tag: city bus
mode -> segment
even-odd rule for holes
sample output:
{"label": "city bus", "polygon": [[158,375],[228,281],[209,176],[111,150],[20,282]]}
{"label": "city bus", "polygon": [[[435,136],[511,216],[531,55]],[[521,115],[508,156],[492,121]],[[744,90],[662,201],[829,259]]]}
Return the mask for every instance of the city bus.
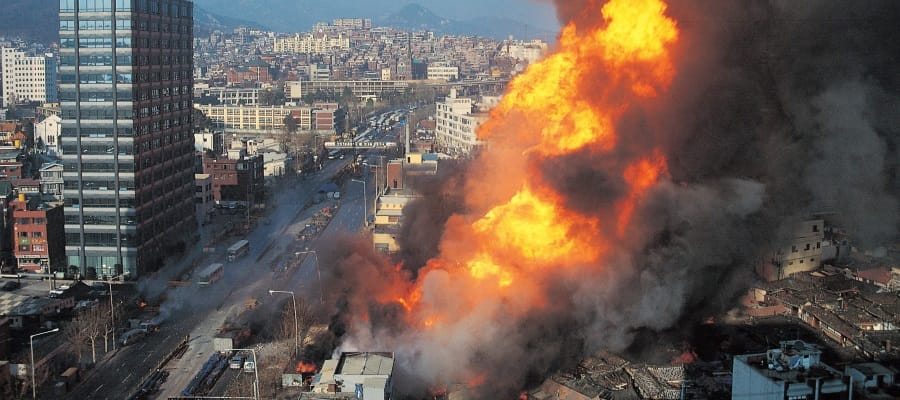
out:
{"label": "city bus", "polygon": [[210,285],[214,283],[221,278],[224,272],[223,264],[219,263],[215,263],[208,266],[201,270],[198,276],[197,284],[201,287]]}
{"label": "city bus", "polygon": [[249,253],[249,240],[240,240],[227,249],[227,259],[230,263],[241,257]]}

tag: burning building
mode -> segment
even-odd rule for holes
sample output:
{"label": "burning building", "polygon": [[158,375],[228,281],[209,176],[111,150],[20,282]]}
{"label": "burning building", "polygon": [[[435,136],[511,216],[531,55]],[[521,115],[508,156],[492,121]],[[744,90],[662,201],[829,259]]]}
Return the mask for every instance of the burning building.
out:
{"label": "burning building", "polygon": [[422,232],[415,224],[433,224],[436,234],[396,239],[424,251],[400,251],[427,261],[391,263],[372,252],[331,257],[344,289],[335,324],[343,328],[341,350],[394,349],[403,392],[421,393],[433,386],[470,382],[475,398],[511,398],[549,372],[572,366],[602,348],[623,352],[641,331],[679,330],[728,308],[751,280],[756,262],[790,234],[784,223],[801,220],[825,203],[837,210],[838,223],[865,247],[895,238],[898,224],[897,164],[890,151],[899,145],[892,105],[900,104],[900,84],[883,63],[899,50],[883,38],[899,36],[884,14],[900,14],[895,4],[884,1],[884,7],[851,7],[835,2],[816,7],[705,0],[613,0],[605,1],[555,1],[563,26],[553,51],[511,81],[499,104],[476,132],[484,146],[458,175],[447,178],[445,185],[458,189],[423,192],[423,201],[435,207],[404,207],[445,214],[440,222],[404,213],[404,232]]}

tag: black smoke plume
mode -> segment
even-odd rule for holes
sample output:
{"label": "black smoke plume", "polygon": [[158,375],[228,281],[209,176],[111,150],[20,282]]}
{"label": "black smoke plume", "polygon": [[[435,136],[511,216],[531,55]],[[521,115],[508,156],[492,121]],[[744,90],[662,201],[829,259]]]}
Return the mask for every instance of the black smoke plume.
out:
{"label": "black smoke plume", "polygon": [[[619,142],[612,153],[581,151],[540,164],[529,179],[540,179],[564,196],[568,208],[606,220],[624,189],[620,171],[624,160],[652,148],[662,149],[671,178],[655,185],[635,213],[633,223],[599,269],[568,265],[540,287],[554,302],[518,318],[500,318],[496,312],[509,304],[490,304],[472,311],[469,317],[436,331],[422,331],[404,325],[401,309],[380,295],[400,279],[412,279],[429,258],[440,253],[447,222],[484,211],[459,200],[459,192],[499,190],[478,185],[483,175],[517,170],[524,162],[502,165],[479,156],[457,173],[445,175],[423,187],[425,198],[407,209],[401,241],[404,245],[403,260],[410,272],[398,279],[393,264],[358,256],[334,267],[349,276],[362,271],[347,291],[345,350],[396,351],[399,390],[412,393],[432,385],[467,377],[459,371],[481,371],[488,376],[475,390],[481,399],[510,398],[534,379],[602,348],[627,349],[639,330],[663,331],[725,311],[752,279],[753,266],[783,239],[794,222],[828,211],[862,248],[873,248],[898,239],[898,141],[900,94],[900,3],[893,1],[772,1],[674,0],[666,13],[678,22],[680,36],[674,52],[675,79],[660,98],[633,103],[617,122]],[[602,24],[598,0],[555,1],[561,23],[575,23],[580,32]],[[426,293],[438,292],[447,304],[456,304],[454,278],[440,270],[428,273],[421,282]],[[605,82],[604,71],[589,71],[583,82]],[[352,313],[367,309],[366,321]]]}

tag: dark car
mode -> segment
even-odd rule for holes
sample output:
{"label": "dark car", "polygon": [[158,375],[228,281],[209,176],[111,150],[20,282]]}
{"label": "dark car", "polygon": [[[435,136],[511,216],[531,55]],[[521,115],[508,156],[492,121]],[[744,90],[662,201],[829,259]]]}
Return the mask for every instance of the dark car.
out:
{"label": "dark car", "polygon": [[0,288],[0,290],[7,291],[12,291],[17,289],[21,287],[21,283],[14,281],[7,281],[7,282],[3,284]]}

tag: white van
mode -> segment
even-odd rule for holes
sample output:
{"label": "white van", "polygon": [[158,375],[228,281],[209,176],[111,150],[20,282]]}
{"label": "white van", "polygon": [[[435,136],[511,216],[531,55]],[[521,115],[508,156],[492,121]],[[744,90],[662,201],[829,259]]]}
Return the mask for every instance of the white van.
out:
{"label": "white van", "polygon": [[255,363],[253,360],[249,359],[244,362],[243,369],[243,371],[246,372],[253,373],[255,369]]}

